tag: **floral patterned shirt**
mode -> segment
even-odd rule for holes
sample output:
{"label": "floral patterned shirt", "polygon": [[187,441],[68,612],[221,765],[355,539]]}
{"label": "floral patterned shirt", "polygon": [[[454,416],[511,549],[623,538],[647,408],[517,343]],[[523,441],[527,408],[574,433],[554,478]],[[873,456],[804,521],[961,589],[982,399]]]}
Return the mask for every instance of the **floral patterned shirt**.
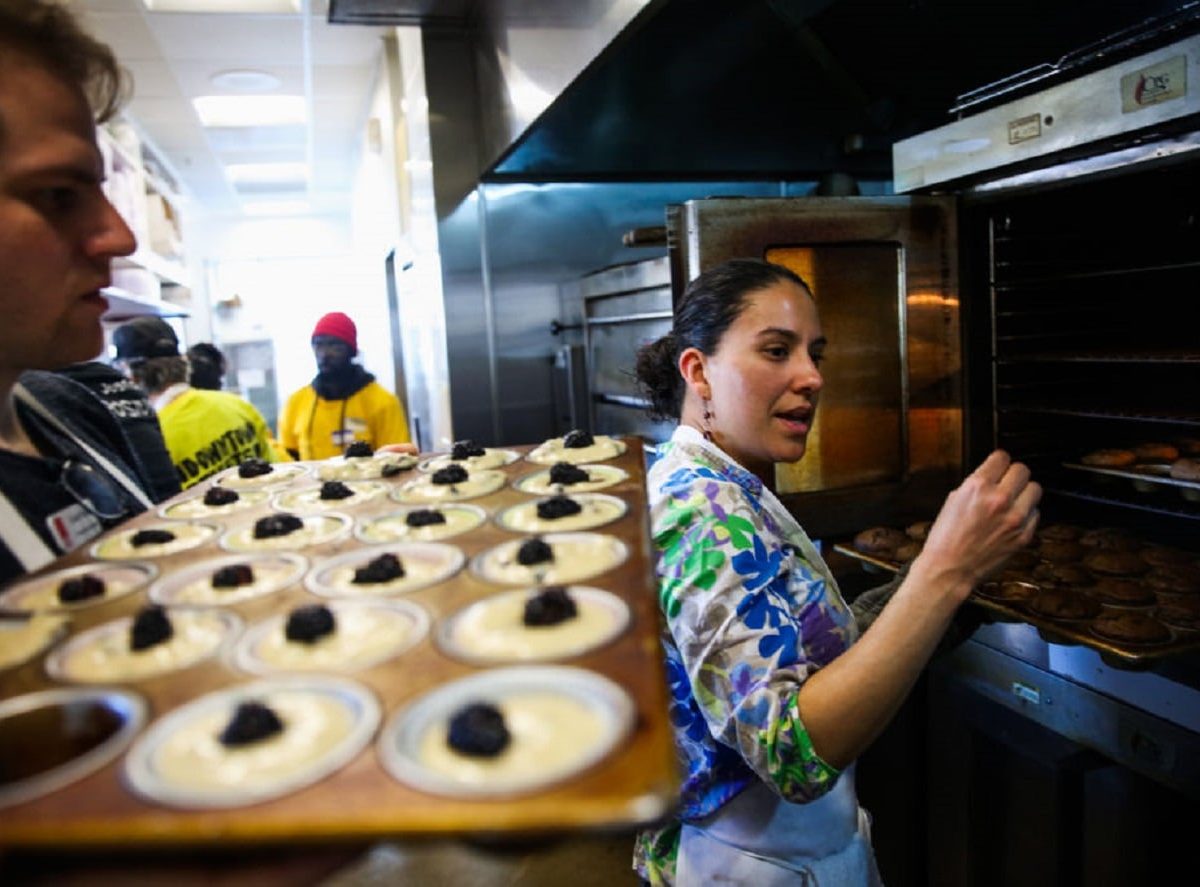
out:
{"label": "floral patterned shirt", "polygon": [[[832,788],[840,773],[817,756],[798,712],[798,693],[806,678],[849,648],[859,634],[854,615],[842,598],[831,573],[795,519],[761,481],[688,426],[678,426],[670,441],[660,446],[647,475],[653,538],[658,554],[659,601],[667,625],[663,640],[671,699],[670,715],[683,771],[679,819],[692,821],[712,814],[757,779],[791,802],[810,801]],[[635,851],[634,868],[652,884],[673,884],[680,825],[674,822],[658,831],[641,833]]]}

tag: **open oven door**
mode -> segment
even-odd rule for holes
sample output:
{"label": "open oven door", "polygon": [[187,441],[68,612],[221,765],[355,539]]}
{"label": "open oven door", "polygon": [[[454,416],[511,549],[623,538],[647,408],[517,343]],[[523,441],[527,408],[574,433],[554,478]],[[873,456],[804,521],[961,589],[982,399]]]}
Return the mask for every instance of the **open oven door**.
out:
{"label": "open oven door", "polygon": [[668,208],[667,221],[673,292],[677,302],[687,282],[706,269],[732,258],[760,258],[790,267],[810,284],[820,311],[823,330],[830,343],[822,368],[825,384],[804,460],[777,468],[777,491],[812,537],[826,538],[853,533],[868,525],[904,523],[933,516],[942,498],[961,478],[963,461],[963,389],[954,197],[902,197],[722,198],[691,201]]}

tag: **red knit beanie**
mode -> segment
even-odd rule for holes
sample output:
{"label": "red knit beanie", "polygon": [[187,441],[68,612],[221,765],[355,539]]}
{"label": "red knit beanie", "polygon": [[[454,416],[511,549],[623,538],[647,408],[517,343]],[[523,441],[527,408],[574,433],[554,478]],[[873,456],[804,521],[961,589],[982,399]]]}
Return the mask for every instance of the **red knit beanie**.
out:
{"label": "red knit beanie", "polygon": [[334,337],[348,344],[354,353],[357,353],[357,338],[356,325],[346,314],[339,312],[329,312],[319,319],[312,333],[313,338],[322,335]]}

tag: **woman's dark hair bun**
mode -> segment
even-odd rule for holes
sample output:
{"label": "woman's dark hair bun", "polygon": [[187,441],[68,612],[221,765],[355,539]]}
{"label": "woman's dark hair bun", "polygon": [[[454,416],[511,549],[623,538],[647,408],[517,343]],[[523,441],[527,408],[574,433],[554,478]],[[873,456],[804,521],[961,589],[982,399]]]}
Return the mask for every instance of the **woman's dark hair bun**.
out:
{"label": "woman's dark hair bun", "polygon": [[636,356],[635,375],[639,388],[650,405],[646,410],[655,420],[670,420],[678,418],[681,403],[682,379],[676,366],[679,350],[676,335],[672,332],[639,348]]}

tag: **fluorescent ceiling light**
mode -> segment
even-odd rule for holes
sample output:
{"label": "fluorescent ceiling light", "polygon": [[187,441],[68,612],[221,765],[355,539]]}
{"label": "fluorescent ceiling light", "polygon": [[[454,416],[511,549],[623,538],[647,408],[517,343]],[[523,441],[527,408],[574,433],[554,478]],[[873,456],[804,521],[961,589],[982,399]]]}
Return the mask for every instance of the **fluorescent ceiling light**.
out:
{"label": "fluorescent ceiling light", "polygon": [[242,127],[287,125],[307,122],[306,104],[303,96],[291,95],[238,95],[234,96],[201,96],[191,100],[204,127]]}
{"label": "fluorescent ceiling light", "polygon": [[313,207],[307,200],[276,200],[274,201],[243,202],[243,209],[247,215],[257,216],[302,215],[310,213]]}
{"label": "fluorescent ceiling light", "polygon": [[148,11],[155,12],[205,13],[275,13],[294,14],[300,11],[300,0],[142,0]]}
{"label": "fluorescent ceiling light", "polygon": [[250,184],[267,185],[279,185],[297,183],[304,184],[308,178],[308,165],[302,162],[275,162],[271,163],[258,163],[230,164],[225,167],[228,175],[235,186]]}

